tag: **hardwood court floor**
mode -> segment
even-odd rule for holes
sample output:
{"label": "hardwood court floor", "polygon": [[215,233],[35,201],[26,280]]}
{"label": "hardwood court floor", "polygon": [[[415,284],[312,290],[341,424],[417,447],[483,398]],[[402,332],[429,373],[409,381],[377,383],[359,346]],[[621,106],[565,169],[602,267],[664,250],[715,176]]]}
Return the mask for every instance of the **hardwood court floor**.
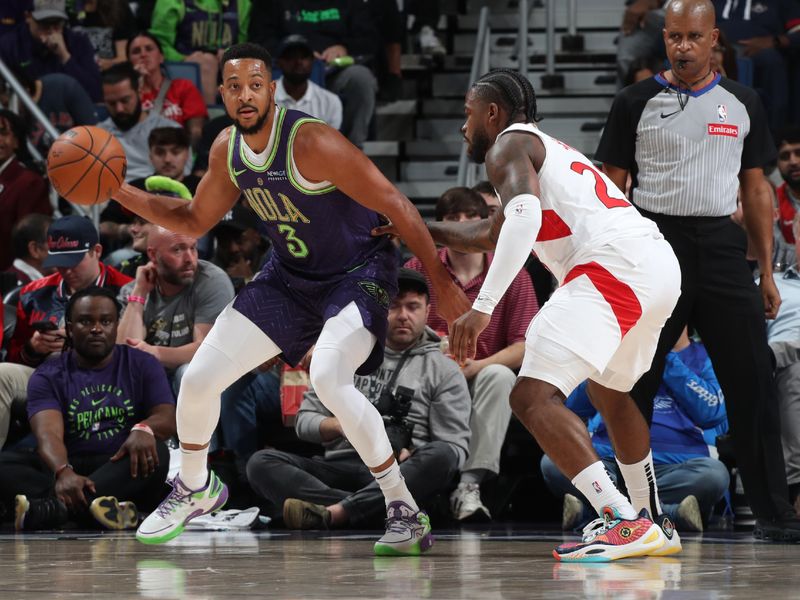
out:
{"label": "hardwood court floor", "polygon": [[72,533],[0,535],[0,595],[1,599],[106,598],[117,600],[132,598],[201,600],[255,598],[461,599],[610,598],[617,600],[769,598],[800,598],[800,545],[777,545],[755,542],[747,534],[711,534],[704,537],[684,537],[684,552],[676,558],[632,559],[605,564],[585,565],[556,563],[549,553],[562,535],[497,526],[482,529],[439,532],[432,553],[412,558],[376,558],[370,553],[375,534],[356,533],[222,532],[189,532],[165,546],[144,546],[129,533]]}

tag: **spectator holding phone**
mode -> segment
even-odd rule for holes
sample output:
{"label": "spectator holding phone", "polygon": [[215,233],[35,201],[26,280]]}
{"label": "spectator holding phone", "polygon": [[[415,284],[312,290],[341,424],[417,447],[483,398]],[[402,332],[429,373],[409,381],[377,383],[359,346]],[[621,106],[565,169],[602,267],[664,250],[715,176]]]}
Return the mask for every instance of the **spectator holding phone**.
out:
{"label": "spectator holding phone", "polygon": [[17,309],[17,321],[10,345],[6,363],[0,364],[0,448],[4,444],[8,433],[11,404],[16,400],[25,400],[28,381],[34,369],[52,354],[62,350],[66,333],[63,324],[64,311],[71,294],[92,285],[109,288],[116,292],[132,279],[99,261],[103,248],[98,242],[98,232],[90,220],[77,216],[67,216],[56,220],[48,227],[47,240],[49,253],[43,264],[45,268],[56,267],[56,273],[29,283],[21,289]]}

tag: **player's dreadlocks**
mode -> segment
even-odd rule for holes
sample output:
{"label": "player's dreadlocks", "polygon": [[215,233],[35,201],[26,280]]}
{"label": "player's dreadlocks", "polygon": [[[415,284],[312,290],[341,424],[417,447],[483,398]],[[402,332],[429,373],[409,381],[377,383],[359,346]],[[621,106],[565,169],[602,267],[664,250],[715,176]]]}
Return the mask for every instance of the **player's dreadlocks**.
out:
{"label": "player's dreadlocks", "polygon": [[536,99],[533,87],[529,80],[519,72],[508,69],[494,69],[479,78],[471,87],[482,100],[499,104],[509,113],[509,124],[524,118],[524,122],[538,122]]}

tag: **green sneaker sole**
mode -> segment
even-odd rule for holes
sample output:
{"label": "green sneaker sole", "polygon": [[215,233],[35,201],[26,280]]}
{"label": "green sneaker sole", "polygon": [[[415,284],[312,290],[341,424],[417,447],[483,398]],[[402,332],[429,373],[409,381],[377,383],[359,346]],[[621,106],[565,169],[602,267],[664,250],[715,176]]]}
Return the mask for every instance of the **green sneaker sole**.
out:
{"label": "green sneaker sole", "polygon": [[185,524],[181,524],[173,530],[168,533],[158,537],[146,536],[142,536],[137,533],[135,538],[140,542],[149,545],[156,545],[165,543],[179,536],[185,530]]}
{"label": "green sneaker sole", "polygon": [[400,550],[395,546],[378,542],[374,546],[374,552],[376,556],[419,556],[433,546],[434,539],[430,531],[418,541],[404,550]]}

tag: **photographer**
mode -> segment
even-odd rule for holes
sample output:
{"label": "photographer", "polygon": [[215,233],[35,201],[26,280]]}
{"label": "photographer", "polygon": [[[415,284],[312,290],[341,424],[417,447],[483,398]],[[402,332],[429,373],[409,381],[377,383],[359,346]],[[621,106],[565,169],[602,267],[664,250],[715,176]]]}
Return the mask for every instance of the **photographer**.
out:
{"label": "photographer", "polygon": [[[425,325],[430,307],[428,290],[423,275],[403,268],[399,275],[399,291],[389,310],[385,357],[382,366],[369,376],[356,376],[355,384],[384,416],[387,431],[409,491],[422,503],[447,490],[467,455],[471,404],[466,381],[457,364],[440,353],[440,339]],[[248,480],[257,493],[273,503],[276,512],[282,512],[286,527],[292,529],[321,529],[333,527],[370,527],[384,518],[385,508],[379,487],[350,444],[343,436],[339,422],[323,406],[314,392],[308,391],[296,419],[296,432],[301,439],[325,445],[325,457],[307,458],[274,450],[262,450],[253,455],[247,465]]]}

